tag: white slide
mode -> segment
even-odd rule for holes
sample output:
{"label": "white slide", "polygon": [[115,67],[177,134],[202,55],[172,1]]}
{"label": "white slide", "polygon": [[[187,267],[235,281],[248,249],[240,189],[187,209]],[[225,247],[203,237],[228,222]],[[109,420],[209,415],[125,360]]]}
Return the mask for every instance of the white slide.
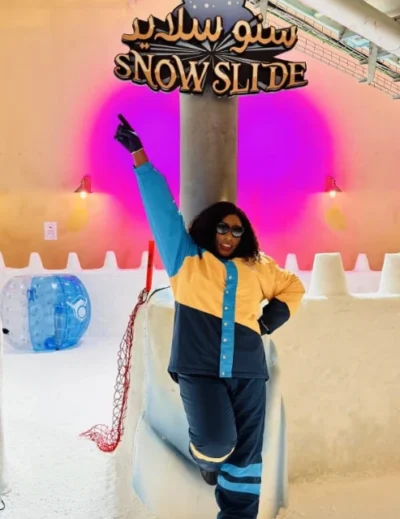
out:
{"label": "white slide", "polygon": [[[118,456],[126,471],[130,472],[130,481],[134,492],[154,516],[160,519],[215,519],[218,511],[214,496],[214,488],[209,486],[202,480],[197,466],[191,458],[188,451],[189,442],[187,421],[179,395],[179,387],[171,379],[167,371],[172,337],[174,309],[174,302],[170,288],[153,291],[146,306],[141,309],[135,323],[130,395],[128,401],[127,419],[122,443],[117,451]],[[266,426],[264,436],[262,486],[259,519],[274,519],[282,506],[287,506],[287,465],[285,415],[279,384],[279,372],[274,344],[267,339],[265,345],[270,376],[267,388]]]}

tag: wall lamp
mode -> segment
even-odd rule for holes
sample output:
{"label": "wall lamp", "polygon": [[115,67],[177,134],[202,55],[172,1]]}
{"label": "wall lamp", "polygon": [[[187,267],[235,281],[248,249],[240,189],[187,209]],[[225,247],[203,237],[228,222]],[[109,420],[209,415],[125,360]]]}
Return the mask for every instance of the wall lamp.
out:
{"label": "wall lamp", "polygon": [[84,200],[87,196],[87,195],[92,193],[91,177],[89,175],[85,175],[82,179],[79,186],[75,191],[75,193],[79,193],[80,197]]}
{"label": "wall lamp", "polygon": [[328,176],[326,180],[326,187],[325,191],[329,193],[330,198],[335,198],[338,192],[339,193],[343,191],[337,186],[335,178],[331,176]]}

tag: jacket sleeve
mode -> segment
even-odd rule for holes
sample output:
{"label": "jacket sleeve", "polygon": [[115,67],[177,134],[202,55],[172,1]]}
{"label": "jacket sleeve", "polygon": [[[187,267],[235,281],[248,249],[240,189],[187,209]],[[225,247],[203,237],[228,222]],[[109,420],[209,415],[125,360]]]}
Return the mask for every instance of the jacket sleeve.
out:
{"label": "jacket sleeve", "polygon": [[186,256],[193,254],[197,247],[186,230],[183,218],[173,198],[166,180],[164,176],[154,168],[151,163],[146,163],[134,169],[138,180],[139,189],[145,210],[152,233],[163,263],[169,277],[174,276],[179,270]]}
{"label": "jacket sleeve", "polygon": [[261,335],[270,334],[281,326],[299,309],[305,290],[304,286],[300,279],[294,274],[286,270],[280,268],[272,259],[268,258],[263,267],[262,286],[264,298],[268,300],[268,304],[264,306],[262,314],[259,320]]}

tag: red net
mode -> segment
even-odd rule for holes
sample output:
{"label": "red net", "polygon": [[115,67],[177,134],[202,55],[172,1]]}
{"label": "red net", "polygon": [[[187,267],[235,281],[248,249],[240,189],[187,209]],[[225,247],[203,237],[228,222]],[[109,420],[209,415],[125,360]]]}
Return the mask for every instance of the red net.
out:
{"label": "red net", "polygon": [[130,374],[135,320],[138,310],[146,301],[147,292],[144,288],[140,294],[136,305],[129,319],[128,325],[120,345],[118,353],[118,372],[114,389],[113,412],[112,424],[111,428],[105,425],[97,425],[88,430],[80,435],[96,442],[98,448],[104,452],[113,452],[116,448],[121,440],[124,430],[124,422],[126,415],[130,382]]}
{"label": "red net", "polygon": [[147,296],[151,288],[152,280],[154,249],[154,242],[150,242],[149,249],[147,272],[146,288],[140,292],[137,303],[129,319],[128,325],[120,345],[118,353],[118,370],[114,390],[112,428],[105,425],[97,425],[80,435],[95,442],[100,450],[104,452],[113,452],[117,447],[120,442],[124,432],[124,423],[126,415],[128,400],[128,396],[130,385],[130,374],[135,321],[139,308],[146,303]]}

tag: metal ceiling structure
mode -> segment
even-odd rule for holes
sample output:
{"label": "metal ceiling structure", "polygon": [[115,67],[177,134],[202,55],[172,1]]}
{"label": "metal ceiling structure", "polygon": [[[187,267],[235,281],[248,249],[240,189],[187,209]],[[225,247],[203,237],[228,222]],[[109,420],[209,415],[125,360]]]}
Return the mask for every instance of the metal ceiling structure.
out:
{"label": "metal ceiling structure", "polygon": [[248,0],[248,6],[255,12],[262,12],[268,24],[274,18],[273,25],[282,27],[295,24],[299,29],[299,41],[296,48],[318,60],[355,77],[361,83],[365,83],[386,93],[396,100],[400,100],[400,0],[319,0]]}

